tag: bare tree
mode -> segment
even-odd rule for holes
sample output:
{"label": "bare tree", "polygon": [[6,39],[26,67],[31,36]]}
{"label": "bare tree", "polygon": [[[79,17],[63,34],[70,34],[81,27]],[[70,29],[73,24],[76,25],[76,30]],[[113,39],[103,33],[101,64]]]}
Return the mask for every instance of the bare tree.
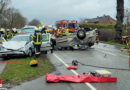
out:
{"label": "bare tree", "polygon": [[28,20],[24,17],[18,12],[16,14],[15,12],[15,17],[12,24],[12,27],[19,28],[21,28],[26,25],[27,21]]}
{"label": "bare tree", "polygon": [[3,24],[5,20],[5,18],[4,13],[7,8],[8,8],[8,3],[9,5],[10,0],[0,0],[0,27],[2,23]]}
{"label": "bare tree", "polygon": [[0,0],[0,14],[2,14],[2,12],[6,9],[8,4],[9,4],[10,0]]}
{"label": "bare tree", "polygon": [[117,14],[116,19],[117,17],[117,22],[115,26],[116,34],[115,35],[115,39],[116,41],[120,41],[122,35],[123,25],[124,11],[124,0],[117,0]]}
{"label": "bare tree", "polygon": [[41,24],[39,20],[35,19],[33,19],[30,23],[29,21],[29,25],[33,25],[36,26],[40,24]]}
{"label": "bare tree", "polygon": [[27,20],[26,18],[21,15],[21,14],[17,9],[8,7],[9,5],[8,4],[12,1],[10,0],[0,0],[0,27],[9,28],[14,28],[12,27],[20,28],[24,26],[26,24]]}

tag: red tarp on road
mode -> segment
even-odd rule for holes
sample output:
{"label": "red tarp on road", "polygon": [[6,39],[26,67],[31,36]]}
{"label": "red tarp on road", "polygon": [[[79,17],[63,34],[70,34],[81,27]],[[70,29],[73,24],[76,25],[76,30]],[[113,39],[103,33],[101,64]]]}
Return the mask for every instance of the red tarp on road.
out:
{"label": "red tarp on road", "polygon": [[116,82],[117,80],[117,78],[115,77],[97,77],[90,75],[86,74],[78,75],[61,75],[61,76],[50,74],[46,74],[46,82],[62,82],[60,81],[64,82],[62,81],[67,82],[81,83],[88,82]]}

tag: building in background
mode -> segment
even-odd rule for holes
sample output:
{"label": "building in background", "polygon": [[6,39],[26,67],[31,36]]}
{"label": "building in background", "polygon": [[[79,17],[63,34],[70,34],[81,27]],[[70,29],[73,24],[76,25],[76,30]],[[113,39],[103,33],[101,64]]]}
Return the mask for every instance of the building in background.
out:
{"label": "building in background", "polygon": [[115,20],[111,17],[109,15],[105,15],[100,17],[98,15],[96,18],[86,19],[82,22],[84,23],[89,24],[116,24],[116,20]]}

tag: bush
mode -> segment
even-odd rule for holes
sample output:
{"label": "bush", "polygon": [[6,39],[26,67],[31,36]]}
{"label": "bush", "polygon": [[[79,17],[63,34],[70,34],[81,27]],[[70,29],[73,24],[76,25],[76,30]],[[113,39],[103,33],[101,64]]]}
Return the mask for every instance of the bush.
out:
{"label": "bush", "polygon": [[113,29],[107,29],[109,30],[104,29],[106,30],[102,29],[100,30],[98,31],[100,31],[99,40],[104,41],[114,41],[115,34],[115,30]]}
{"label": "bush", "polygon": [[88,27],[100,29],[114,29],[114,25],[112,24],[79,24],[80,27]]}

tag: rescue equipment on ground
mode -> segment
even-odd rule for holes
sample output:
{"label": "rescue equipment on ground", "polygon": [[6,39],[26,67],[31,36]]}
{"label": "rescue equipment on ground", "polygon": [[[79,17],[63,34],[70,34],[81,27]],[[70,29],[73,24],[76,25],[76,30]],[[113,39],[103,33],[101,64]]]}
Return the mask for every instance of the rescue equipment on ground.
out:
{"label": "rescue equipment on ground", "polygon": [[77,66],[78,66],[78,61],[77,60],[73,60],[72,63],[72,65]]}
{"label": "rescue equipment on ground", "polygon": [[91,75],[86,74],[76,75],[58,75],[50,74],[46,74],[46,82],[56,82],[54,83],[59,82],[71,82],[78,83],[93,82],[99,82],[97,83],[101,82],[99,83],[104,82],[117,82],[117,77],[98,77]]}
{"label": "rescue equipment on ground", "polygon": [[77,60],[73,60],[72,62],[72,66],[68,66],[67,69],[70,70],[72,69],[77,70],[78,66],[78,61]]}
{"label": "rescue equipment on ground", "polygon": [[38,66],[38,61],[36,60],[31,60],[30,62],[30,66],[34,67]]}
{"label": "rescue equipment on ground", "polygon": [[25,63],[18,61],[6,61],[8,62],[2,61],[4,62],[0,62],[1,63],[9,63],[20,64],[27,64],[29,63]]}
{"label": "rescue equipment on ground", "polygon": [[67,69],[69,70],[73,69],[77,70],[78,67],[76,66],[68,66]]}
{"label": "rescue equipment on ground", "polygon": [[98,77],[111,77],[111,72],[110,72],[106,70],[95,70],[97,71],[90,72],[90,76],[91,75]]}

